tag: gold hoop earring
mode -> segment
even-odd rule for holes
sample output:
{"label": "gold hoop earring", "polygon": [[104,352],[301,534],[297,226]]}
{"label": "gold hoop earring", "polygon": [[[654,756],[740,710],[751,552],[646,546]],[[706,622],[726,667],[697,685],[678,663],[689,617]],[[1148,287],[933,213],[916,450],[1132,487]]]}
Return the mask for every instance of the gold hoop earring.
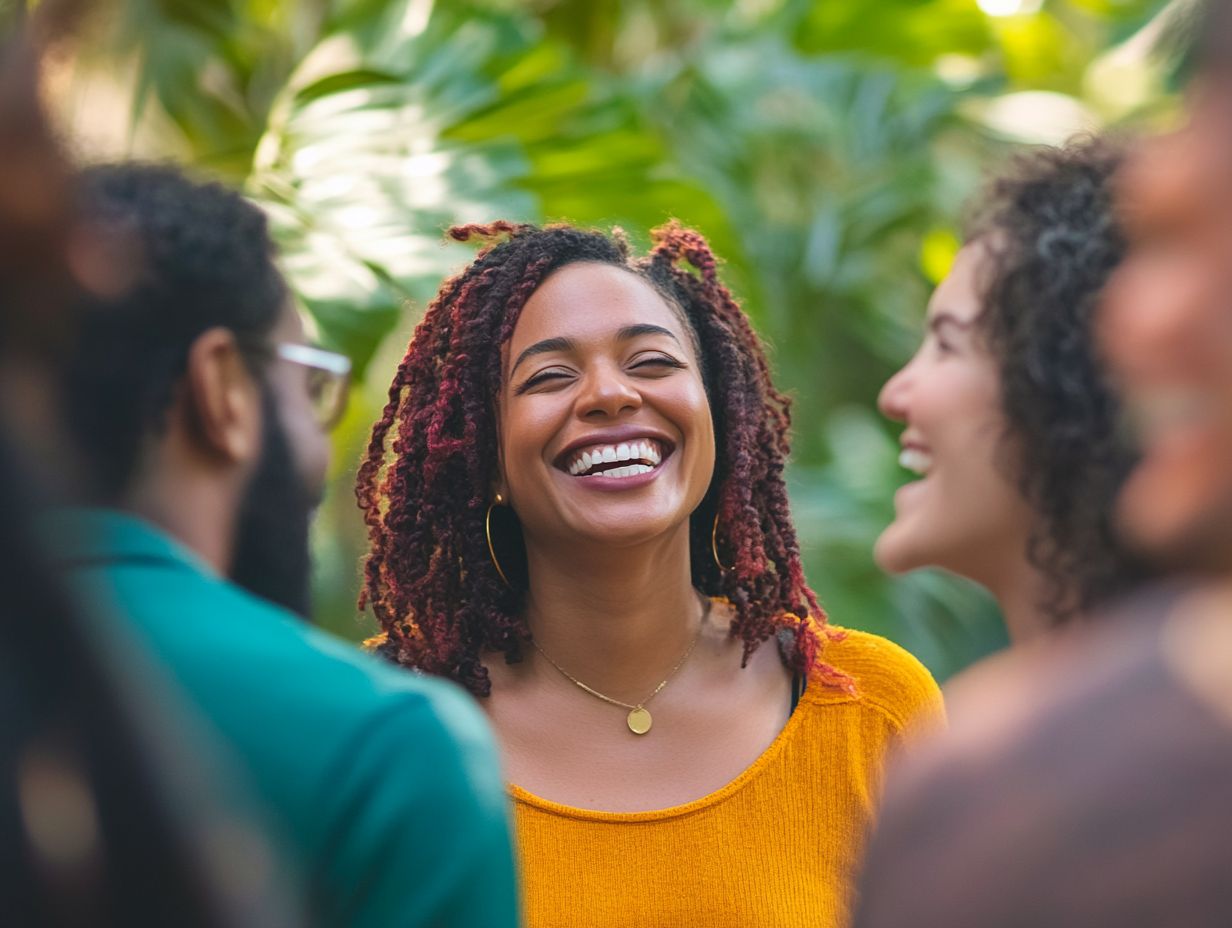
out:
{"label": "gold hoop earring", "polygon": [[492,503],[490,503],[485,516],[485,535],[490,558],[500,578],[507,588],[512,588],[500,564],[494,549],[491,533],[491,516],[493,508],[497,505],[501,505],[504,501],[501,494],[497,492]]}
{"label": "gold hoop earring", "polygon": [[721,560],[717,548],[717,536],[719,520],[719,514],[716,512],[712,528],[711,540],[712,556],[716,565],[722,573],[726,573],[730,568],[724,565]]}

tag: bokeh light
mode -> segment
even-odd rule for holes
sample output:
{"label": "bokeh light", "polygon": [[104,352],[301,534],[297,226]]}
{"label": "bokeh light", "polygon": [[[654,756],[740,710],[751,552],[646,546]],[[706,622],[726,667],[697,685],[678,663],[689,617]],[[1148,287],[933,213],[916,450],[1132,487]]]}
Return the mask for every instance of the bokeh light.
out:
{"label": "bokeh light", "polygon": [[979,8],[987,15],[997,17],[1004,17],[1034,14],[1042,8],[1042,0],[977,0]]}

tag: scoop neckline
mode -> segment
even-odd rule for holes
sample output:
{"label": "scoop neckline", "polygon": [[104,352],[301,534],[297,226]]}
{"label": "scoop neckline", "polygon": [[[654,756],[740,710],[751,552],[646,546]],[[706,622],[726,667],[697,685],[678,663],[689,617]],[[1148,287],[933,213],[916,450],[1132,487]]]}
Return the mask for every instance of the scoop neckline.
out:
{"label": "scoop neckline", "polygon": [[724,786],[689,802],[659,809],[624,812],[586,809],[552,801],[539,796],[513,783],[508,783],[505,788],[512,799],[551,814],[584,821],[607,823],[648,823],[687,816],[720,804],[740,791],[785,750],[784,746],[798,728],[804,724],[805,708],[855,701],[858,697],[842,691],[828,689],[820,682],[808,678],[796,709],[773,740],[751,764]]}

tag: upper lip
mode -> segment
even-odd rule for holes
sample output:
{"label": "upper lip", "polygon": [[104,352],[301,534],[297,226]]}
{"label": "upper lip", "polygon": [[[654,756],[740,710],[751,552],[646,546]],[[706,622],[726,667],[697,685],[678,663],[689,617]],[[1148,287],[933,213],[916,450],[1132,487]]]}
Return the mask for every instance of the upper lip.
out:
{"label": "upper lip", "polygon": [[904,433],[900,438],[900,445],[903,450],[911,449],[924,451],[926,452],[929,450],[927,445],[909,433]]}
{"label": "upper lip", "polygon": [[675,449],[675,442],[661,430],[644,426],[624,425],[589,432],[566,445],[555,458],[555,466],[563,469],[567,467],[571,455],[578,450],[598,445],[614,445],[640,439],[649,439],[658,442],[662,446],[664,459]]}

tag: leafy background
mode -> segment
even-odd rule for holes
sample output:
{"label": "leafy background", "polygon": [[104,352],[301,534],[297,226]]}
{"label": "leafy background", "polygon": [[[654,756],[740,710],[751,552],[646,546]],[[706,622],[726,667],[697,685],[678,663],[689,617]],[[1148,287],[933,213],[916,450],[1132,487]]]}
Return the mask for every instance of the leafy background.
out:
{"label": "leafy background", "polygon": [[448,224],[501,217],[622,226],[644,244],[647,230],[673,216],[701,229],[727,262],[726,275],[770,345],[779,382],[796,396],[796,451],[790,477],[809,578],[836,621],[898,639],[943,678],[1003,642],[992,603],[971,585],[932,571],[887,579],[871,563],[871,542],[892,516],[892,493],[904,476],[896,465],[897,429],[874,410],[878,387],[914,350],[929,289],[945,272],[958,245],[962,203],[1011,148],[1110,126],[1155,126],[1174,118],[1177,63],[1169,38],[1189,13],[1181,0],[878,0],[877,4],[794,0],[134,0],[101,15],[90,41],[63,51],[50,67],[49,96],[83,159],[125,156],[179,159],[238,187],[269,211],[292,284],[324,343],[349,353],[361,375],[337,438],[330,490],[315,531],[318,621],[350,638],[362,637],[372,625],[354,609],[364,538],[351,491],[355,463],[414,323],[442,280],[468,260],[468,250],[441,242]]}

